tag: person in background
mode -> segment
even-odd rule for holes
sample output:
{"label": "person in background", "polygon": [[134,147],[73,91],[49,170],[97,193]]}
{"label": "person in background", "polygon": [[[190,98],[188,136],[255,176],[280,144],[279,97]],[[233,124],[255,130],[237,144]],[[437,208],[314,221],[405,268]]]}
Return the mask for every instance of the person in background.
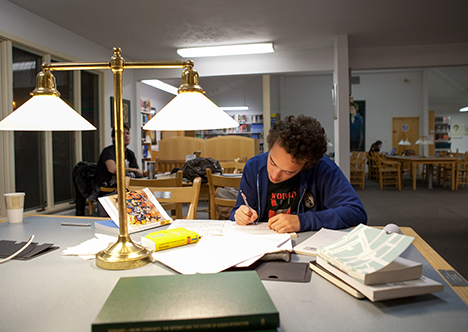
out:
{"label": "person in background", "polygon": [[[97,164],[96,175],[97,181],[99,186],[108,187],[116,187],[116,163],[115,140],[115,129],[112,129],[111,135],[113,142],[113,144],[103,149],[100,156]],[[126,147],[130,144],[130,130],[128,125],[124,124],[124,133],[125,159],[125,168],[126,176],[134,178],[143,176],[140,170],[135,155],[135,153]]]}
{"label": "person in background", "polygon": [[350,151],[365,151],[364,146],[364,121],[362,116],[358,113],[359,105],[355,102],[350,102],[349,111],[350,109]]}
{"label": "person in background", "polygon": [[[250,158],[245,165],[240,185],[240,190],[235,206],[231,212],[230,219],[241,225],[246,225],[257,221],[262,222],[268,222],[268,227],[280,233],[318,230],[323,227],[331,229],[340,229],[367,223],[367,214],[356,192],[338,166],[325,155],[327,144],[325,132],[320,123],[314,118],[308,116],[300,115],[297,117],[289,116],[275,124],[269,133],[267,140],[269,148],[268,152]],[[248,205],[244,203],[241,192],[245,195]]]}
{"label": "person in background", "polygon": [[382,141],[378,140],[372,144],[370,148],[369,153],[373,151],[379,153],[382,146]]}

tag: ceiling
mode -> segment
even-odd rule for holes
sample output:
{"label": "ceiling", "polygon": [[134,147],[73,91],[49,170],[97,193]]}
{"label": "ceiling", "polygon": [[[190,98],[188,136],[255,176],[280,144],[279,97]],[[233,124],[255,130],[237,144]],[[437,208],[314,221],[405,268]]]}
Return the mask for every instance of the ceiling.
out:
{"label": "ceiling", "polygon": [[121,47],[127,60],[172,60],[177,56],[176,49],[182,47],[264,42],[273,42],[277,51],[332,47],[335,35],[348,34],[350,47],[369,47],[438,44],[468,42],[468,0],[396,0],[386,1],[364,0],[225,0],[157,0],[82,0],[78,1],[48,0],[35,1],[27,0],[10,0],[8,1],[110,50],[115,46]]}
{"label": "ceiling", "polygon": [[[179,60],[176,49],[182,47],[224,45],[244,43],[273,42],[276,52],[332,47],[336,35],[348,34],[349,48],[462,43],[468,43],[468,0],[393,0],[389,1],[359,0],[209,0],[186,1],[180,0],[82,0],[78,1],[48,0],[35,1],[27,0],[10,0],[8,1],[84,38],[109,49],[115,46],[121,47],[126,60]],[[468,90],[468,71],[440,71],[438,76],[465,95]]]}

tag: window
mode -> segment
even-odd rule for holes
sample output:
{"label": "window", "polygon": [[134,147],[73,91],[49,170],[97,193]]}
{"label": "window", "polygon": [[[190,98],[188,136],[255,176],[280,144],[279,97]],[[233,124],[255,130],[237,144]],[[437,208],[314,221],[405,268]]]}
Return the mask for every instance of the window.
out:
{"label": "window", "polygon": [[[91,72],[81,71],[81,94],[82,116],[97,128],[99,128],[99,75]],[[97,162],[100,154],[99,137],[99,130],[93,131],[85,131],[81,132],[82,138],[82,161]]]}
{"label": "window", "polygon": [[[56,131],[52,133],[52,145],[53,173],[54,205],[66,202],[73,201],[75,191],[72,176],[73,169],[76,163],[75,133],[66,131]],[[70,71],[54,71],[53,74],[56,79],[57,90],[60,92],[62,98],[69,106],[74,107],[74,93],[73,78],[74,72]]]}
{"label": "window", "polygon": [[[28,131],[14,131],[15,179],[17,192],[26,192],[25,206],[25,210],[32,209],[36,209],[45,206],[46,202],[45,169],[45,159],[44,144],[45,134],[42,132]],[[14,47],[12,57],[13,61],[13,94],[14,108],[19,107],[31,97],[29,93],[35,89],[35,79],[37,74],[40,70],[42,61],[42,56]]]}
{"label": "window", "polygon": [[[96,162],[99,156],[99,131],[81,132],[56,131],[52,132],[28,131],[14,131],[14,141],[15,191],[26,193],[25,210],[38,210],[46,208],[53,208],[61,204],[72,202],[75,197],[75,190],[72,173],[77,162],[82,160]],[[99,86],[100,74],[82,71],[53,71],[61,98],[73,108],[77,105],[76,98],[81,102],[81,110],[84,117],[99,129]],[[46,56],[13,46],[12,50],[13,86],[14,109],[20,106],[30,98],[30,94],[35,88],[36,75],[41,69],[41,64]],[[76,78],[81,87],[81,94],[77,95],[77,90],[74,84]]]}

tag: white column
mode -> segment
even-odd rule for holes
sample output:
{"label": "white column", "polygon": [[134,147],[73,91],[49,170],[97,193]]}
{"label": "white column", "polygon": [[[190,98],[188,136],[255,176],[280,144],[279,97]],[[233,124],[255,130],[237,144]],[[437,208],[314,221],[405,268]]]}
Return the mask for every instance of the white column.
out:
{"label": "white column", "polygon": [[270,75],[263,75],[263,133],[264,131],[263,138],[264,143],[263,146],[263,152],[268,152],[268,147],[266,139],[268,135],[271,125],[271,105],[270,100],[271,102],[270,89]]}
{"label": "white column", "polygon": [[[3,197],[3,193],[15,192],[15,174],[14,151],[14,131],[0,131],[0,158],[1,162],[0,173],[0,219],[6,215],[5,204]],[[4,119],[7,116],[13,111],[13,99],[12,56],[12,45],[11,41],[4,41],[0,43],[0,120]]]}
{"label": "white column", "polygon": [[340,35],[335,37],[334,52],[334,73],[333,77],[335,93],[334,127],[335,161],[349,180],[350,174],[350,141],[349,118],[349,70],[348,47],[348,35]]}

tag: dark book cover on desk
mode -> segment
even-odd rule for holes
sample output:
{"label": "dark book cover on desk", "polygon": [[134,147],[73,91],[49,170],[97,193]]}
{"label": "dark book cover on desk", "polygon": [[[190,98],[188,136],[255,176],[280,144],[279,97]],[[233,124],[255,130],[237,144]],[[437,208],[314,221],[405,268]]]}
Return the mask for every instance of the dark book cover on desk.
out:
{"label": "dark book cover on desk", "polygon": [[238,272],[225,272],[214,274],[179,275],[135,277],[120,278],[92,325],[92,332],[118,330],[123,332],[143,329],[169,331],[229,331],[274,330],[279,326],[279,314],[264,286],[255,271],[242,271]]}

